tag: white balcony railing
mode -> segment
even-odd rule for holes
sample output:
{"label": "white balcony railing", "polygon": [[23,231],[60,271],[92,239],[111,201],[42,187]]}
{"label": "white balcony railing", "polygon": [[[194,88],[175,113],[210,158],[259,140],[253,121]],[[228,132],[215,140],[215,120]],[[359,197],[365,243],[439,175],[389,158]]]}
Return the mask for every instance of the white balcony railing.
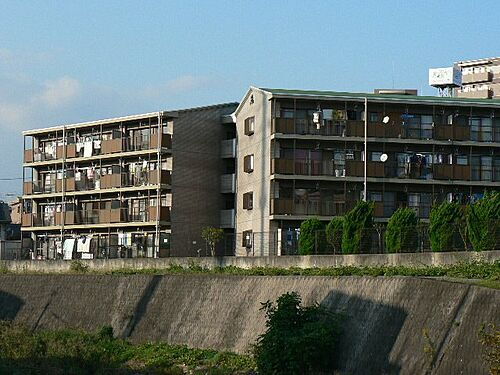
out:
{"label": "white balcony railing", "polygon": [[235,193],[235,179],[236,181],[234,172],[233,174],[225,174],[221,176],[221,193]]}
{"label": "white balcony railing", "polygon": [[235,138],[233,139],[225,140],[221,141],[221,157],[224,158],[235,158],[236,156],[236,140]]}

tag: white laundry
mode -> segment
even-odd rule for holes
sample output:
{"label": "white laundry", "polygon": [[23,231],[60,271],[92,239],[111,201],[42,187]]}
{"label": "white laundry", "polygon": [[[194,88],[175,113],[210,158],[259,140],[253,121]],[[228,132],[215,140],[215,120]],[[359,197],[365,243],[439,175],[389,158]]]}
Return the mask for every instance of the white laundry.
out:
{"label": "white laundry", "polygon": [[68,260],[72,259],[75,242],[75,239],[67,239],[64,241],[63,248],[63,258],[64,260]]}
{"label": "white laundry", "polygon": [[93,146],[93,142],[91,141],[86,141],[84,144],[84,157],[90,157],[92,156]]}

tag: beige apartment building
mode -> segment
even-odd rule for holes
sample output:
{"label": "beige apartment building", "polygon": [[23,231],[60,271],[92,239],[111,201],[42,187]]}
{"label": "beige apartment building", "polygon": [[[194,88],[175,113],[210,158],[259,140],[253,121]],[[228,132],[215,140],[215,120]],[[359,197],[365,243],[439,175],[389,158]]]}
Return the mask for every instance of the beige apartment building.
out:
{"label": "beige apartment building", "polygon": [[93,259],[98,258],[188,256],[205,255],[206,249],[201,233],[203,226],[223,227],[228,240],[221,243],[220,254],[232,253],[235,211],[234,203],[235,179],[236,133],[231,114],[236,108],[237,102],[212,106],[172,111],[166,111],[23,131],[24,140],[22,232],[32,241],[23,241],[34,259]]}
{"label": "beige apartment building", "polygon": [[264,255],[288,253],[288,245],[296,239],[301,221],[314,216],[326,222],[334,216],[343,215],[359,200],[365,198],[375,202],[375,216],[377,221],[385,223],[398,207],[414,208],[422,221],[428,221],[432,204],[446,200],[466,203],[480,198],[486,189],[498,190],[500,185],[500,101],[467,98],[429,97],[413,95],[354,93],[342,92],[270,89],[250,87],[235,113],[238,138],[236,208],[236,255]]}
{"label": "beige apartment building", "polygon": [[460,98],[471,98],[494,99],[500,99],[500,57],[495,58],[489,58],[473,60],[461,61],[454,64],[458,65],[461,69],[462,73],[462,87],[455,91],[455,95]]}

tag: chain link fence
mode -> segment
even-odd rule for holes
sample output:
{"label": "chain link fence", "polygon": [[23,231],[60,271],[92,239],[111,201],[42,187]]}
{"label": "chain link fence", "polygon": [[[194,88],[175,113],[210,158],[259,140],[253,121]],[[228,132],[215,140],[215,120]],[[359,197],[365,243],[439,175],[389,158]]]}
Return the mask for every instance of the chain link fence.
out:
{"label": "chain link fence", "polygon": [[[431,236],[428,224],[422,224],[415,227],[403,228],[397,232],[388,233],[386,227],[380,226],[360,230],[349,239],[344,239],[342,233],[329,238],[325,230],[317,231],[308,240],[306,244],[300,242],[300,230],[280,230],[272,232],[246,232],[236,234],[234,243],[237,255],[260,256],[297,255],[345,254],[345,241],[350,241],[353,250],[348,253],[363,254],[414,253],[437,251],[471,251],[475,250],[464,227],[457,225],[450,225],[438,236]],[[488,232],[488,250],[500,250],[500,223],[496,222]]]}

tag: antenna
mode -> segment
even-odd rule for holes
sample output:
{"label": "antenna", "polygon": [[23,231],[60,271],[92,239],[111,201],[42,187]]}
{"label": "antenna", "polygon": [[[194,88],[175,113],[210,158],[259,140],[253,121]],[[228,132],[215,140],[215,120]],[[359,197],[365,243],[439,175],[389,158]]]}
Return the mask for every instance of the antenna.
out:
{"label": "antenna", "polygon": [[395,64],[393,59],[392,64],[392,87],[394,90],[395,86],[395,77],[394,79],[395,73]]}

